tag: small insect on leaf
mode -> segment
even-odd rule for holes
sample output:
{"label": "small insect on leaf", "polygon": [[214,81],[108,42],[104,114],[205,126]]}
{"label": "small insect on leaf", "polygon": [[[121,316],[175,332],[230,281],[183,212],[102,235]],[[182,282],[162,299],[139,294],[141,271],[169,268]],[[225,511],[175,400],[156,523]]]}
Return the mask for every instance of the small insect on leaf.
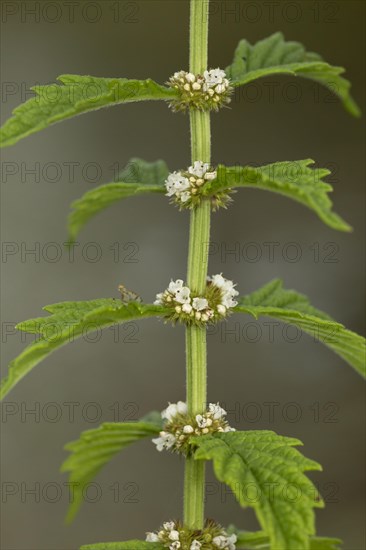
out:
{"label": "small insect on leaf", "polygon": [[121,283],[118,287],[118,291],[120,292],[121,296],[121,301],[124,303],[128,303],[133,301],[141,303],[142,301],[141,297],[136,293],[135,292],[128,289],[122,284]]}

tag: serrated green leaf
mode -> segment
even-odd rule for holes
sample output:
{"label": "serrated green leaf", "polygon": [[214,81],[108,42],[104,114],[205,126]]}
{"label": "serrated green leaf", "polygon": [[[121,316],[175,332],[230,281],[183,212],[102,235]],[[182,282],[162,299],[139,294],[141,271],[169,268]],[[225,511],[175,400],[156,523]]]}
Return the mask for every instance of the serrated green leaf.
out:
{"label": "serrated green leaf", "polygon": [[365,363],[366,355],[365,338],[347,329],[341,324],[335,321],[325,313],[311,306],[307,297],[295,291],[283,289],[283,283],[279,280],[273,280],[257,291],[241,298],[238,305],[233,310],[250,314],[256,318],[262,315],[276,318],[286,323],[293,324],[316,339],[321,341],[339,355],[362,375],[366,376],[366,367]]}
{"label": "serrated green leaf", "polygon": [[10,363],[7,377],[2,380],[0,387],[0,399],[4,398],[15,385],[33,368],[55,350],[68,343],[88,333],[117,324],[145,318],[163,315],[167,312],[160,306],[139,303],[135,302],[123,303],[119,300],[109,299],[98,299],[93,301],[64,302],[51,305],[42,308],[53,315],[28,320],[18,324],[16,328],[21,331],[40,335],[40,337],[26,347],[24,351]]}
{"label": "serrated green leaf", "polygon": [[287,74],[304,77],[315,81],[323,85],[339,97],[347,111],[354,116],[360,116],[361,112],[358,106],[350,94],[351,83],[340,75],[346,72],[344,68],[331,65],[323,61],[321,55],[311,52],[307,52],[302,44],[292,41],[286,42],[282,33],[278,32],[252,45],[246,40],[240,41],[235,52],[232,64],[225,69],[234,86],[240,86],[262,77],[278,74]]}
{"label": "serrated green leaf", "polygon": [[73,242],[81,229],[93,216],[118,201],[132,196],[147,193],[163,193],[166,191],[164,183],[169,173],[169,170],[165,162],[161,160],[151,163],[143,161],[142,159],[135,158],[130,160],[126,167],[122,170],[118,181],[100,186],[88,192],[82,197],[74,202],[72,205],[73,210],[69,216],[68,226],[69,234],[69,241]]}
{"label": "serrated green leaf", "polygon": [[[270,550],[269,538],[264,531],[250,532],[233,530],[237,536],[237,541],[236,546],[238,550]],[[342,543],[341,539],[324,537],[310,537],[310,550],[338,550]]]}
{"label": "serrated green leaf", "polygon": [[164,546],[159,543],[155,543],[138,540],[130,540],[132,541],[109,543],[99,543],[88,545],[82,546],[79,550],[164,550]]}
{"label": "serrated green leaf", "polygon": [[315,533],[314,516],[314,507],[323,507],[322,502],[314,485],[303,473],[307,471],[321,469],[320,465],[306,458],[292,447],[302,444],[297,439],[280,436],[270,431],[249,431],[241,432],[218,433],[194,438],[194,443],[197,447],[194,457],[198,460],[212,460],[215,474],[218,480],[229,485],[241,506],[253,508],[260,524],[270,538],[271,550],[282,550],[292,548],[310,549],[309,537]]}
{"label": "serrated green leaf", "polygon": [[35,86],[31,89],[37,95],[16,108],[13,112],[13,116],[7,120],[0,130],[0,147],[12,145],[20,140],[53,124],[80,114],[96,110],[101,108],[124,103],[147,100],[171,100],[176,92],[169,88],[160,85],[150,79],[144,80],[131,80],[124,78],[102,78],[89,76],[69,75],[62,75],[57,78],[62,84],[54,84],[43,86]]}
{"label": "serrated green leaf", "polygon": [[[147,437],[153,437],[158,434],[162,427],[161,416],[157,422],[151,422],[144,420],[137,422],[111,423],[104,423],[99,428],[86,431],[81,434],[80,439],[67,444],[64,449],[71,453],[61,467],[61,472],[70,472],[69,481],[74,489],[72,498],[67,516],[67,521],[71,521],[75,516],[83,501],[83,496],[85,488],[94,478],[103,467],[106,464],[117,454],[123,449],[129,445]],[[156,417],[157,413],[151,413]]]}
{"label": "serrated green leaf", "polygon": [[336,230],[345,231],[350,231],[351,227],[338,215],[332,211],[332,203],[328,195],[333,190],[332,186],[323,181],[324,177],[330,174],[330,170],[319,168],[310,168],[314,162],[311,158],[303,160],[279,162],[259,167],[245,166],[226,167],[221,164],[217,170],[217,179],[207,186],[206,194],[214,194],[218,191],[238,187],[248,187],[275,192],[301,203],[314,211],[324,223]]}

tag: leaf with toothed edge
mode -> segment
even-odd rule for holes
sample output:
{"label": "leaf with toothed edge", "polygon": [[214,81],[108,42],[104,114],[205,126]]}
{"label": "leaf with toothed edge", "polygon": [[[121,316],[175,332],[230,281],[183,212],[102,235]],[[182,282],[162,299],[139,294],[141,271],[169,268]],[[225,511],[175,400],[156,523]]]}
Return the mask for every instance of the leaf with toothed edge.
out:
{"label": "leaf with toothed edge", "polygon": [[169,174],[169,170],[165,162],[161,160],[150,163],[137,158],[132,158],[119,175],[119,180],[113,183],[103,185],[89,191],[72,204],[73,211],[69,215],[68,222],[69,240],[70,244],[74,242],[79,232],[83,227],[92,217],[116,202],[126,198],[148,193],[165,193],[166,189],[164,183]]}
{"label": "leaf with toothed edge", "polygon": [[246,40],[241,40],[236,48],[232,64],[224,69],[233,86],[240,86],[262,77],[271,76],[275,74],[285,74],[307,78],[317,82],[339,97],[347,111],[352,115],[358,118],[361,114],[360,109],[350,94],[351,83],[340,75],[344,74],[345,68],[330,65],[323,60],[320,55],[312,52],[307,52],[302,44],[292,41],[286,42],[282,33],[278,32],[252,45]]}
{"label": "leaf with toothed edge", "polygon": [[70,472],[69,482],[73,488],[73,497],[70,504],[67,518],[68,522],[72,521],[82,503],[85,488],[95,477],[104,466],[126,447],[140,440],[157,436],[162,428],[161,414],[154,412],[137,422],[126,422],[104,423],[99,428],[86,431],[81,434],[79,440],[68,443],[65,448],[70,454],[61,467],[61,472]]}
{"label": "leaf with toothed edge", "polygon": [[135,80],[123,78],[105,78],[65,74],[58,77],[61,84],[54,84],[42,86],[35,86],[31,89],[37,95],[16,108],[13,112],[13,116],[7,120],[0,130],[0,146],[3,147],[15,144],[20,140],[53,124],[80,114],[119,104],[150,100],[164,100],[169,101],[177,94],[173,89],[160,85],[150,79],[144,80]]}
{"label": "leaf with toothed edge", "polygon": [[271,550],[282,550],[286,548],[300,548],[304,550],[310,550],[310,536],[315,535],[314,507],[323,507],[323,503],[313,483],[305,476],[304,471],[321,470],[321,465],[304,457],[294,446],[302,445],[298,439],[280,436],[272,431],[254,431],[219,433],[192,438],[192,442],[197,448],[194,455],[195,460],[212,460],[215,474],[218,480],[227,484],[232,490],[241,507],[253,507],[260,524],[270,539]]}
{"label": "leaf with toothed edge", "polygon": [[295,325],[315,339],[322,342],[340,356],[362,376],[366,376],[366,353],[365,338],[347,329],[342,325],[323,312],[311,306],[307,297],[295,291],[283,289],[283,282],[277,279],[272,281],[253,293],[239,299],[234,311],[249,314],[256,318],[263,316],[267,316],[279,319],[284,322]]}
{"label": "leaf with toothed edge", "polygon": [[209,195],[235,188],[245,187],[275,192],[302,204],[313,210],[324,223],[335,230],[350,231],[351,227],[337,214],[332,211],[332,203],[328,195],[333,190],[332,186],[323,181],[324,177],[330,174],[329,170],[321,168],[313,168],[314,161],[310,159],[279,162],[259,167],[247,166],[238,166],[228,167],[221,165],[217,167],[217,178],[205,186],[205,193]]}
{"label": "leaf with toothed edge", "polygon": [[50,316],[37,318],[22,322],[17,325],[16,329],[28,333],[40,335],[35,341],[28,345],[22,353],[10,363],[7,377],[1,381],[0,390],[0,399],[4,398],[25,375],[50,354],[65,344],[70,343],[88,333],[118,324],[146,318],[163,316],[167,313],[164,307],[136,302],[123,303],[119,300],[111,299],[97,299],[97,300],[73,302],[63,302],[44,307],[43,309],[51,314]]}
{"label": "leaf with toothed edge", "polygon": [[[237,537],[236,546],[237,550],[271,550],[269,542],[269,538],[264,531],[250,532],[238,530],[231,526],[227,531],[230,533],[235,533]],[[310,537],[310,550],[339,550],[342,543],[341,539],[325,537]]]}

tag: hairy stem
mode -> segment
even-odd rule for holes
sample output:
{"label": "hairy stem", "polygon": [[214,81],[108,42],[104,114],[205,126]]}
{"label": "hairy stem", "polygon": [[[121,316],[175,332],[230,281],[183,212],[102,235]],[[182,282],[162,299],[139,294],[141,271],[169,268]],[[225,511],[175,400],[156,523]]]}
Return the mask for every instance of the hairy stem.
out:
{"label": "hairy stem", "polygon": [[[206,329],[193,326],[186,328],[187,405],[190,413],[201,413],[206,408],[207,396],[207,368]],[[191,214],[187,282],[188,286],[197,293],[203,293],[206,286],[208,259],[208,248],[210,233],[210,217],[211,209],[209,200],[205,199]],[[196,461],[191,457],[186,459],[185,469],[184,498],[184,522],[186,527],[192,529],[202,529],[204,522],[204,500],[205,466],[203,461]],[[207,67],[208,35],[208,0],[191,0],[190,33],[190,71],[195,74],[202,73]],[[210,113],[192,110],[190,115],[191,137],[191,151],[192,163],[198,160],[210,163],[211,149]]]}

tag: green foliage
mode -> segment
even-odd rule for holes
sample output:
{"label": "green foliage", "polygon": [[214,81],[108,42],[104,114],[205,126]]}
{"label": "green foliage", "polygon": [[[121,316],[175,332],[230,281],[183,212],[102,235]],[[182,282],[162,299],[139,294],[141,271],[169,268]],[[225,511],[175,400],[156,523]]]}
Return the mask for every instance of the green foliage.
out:
{"label": "green foliage", "polygon": [[132,540],[124,542],[104,543],[100,543],[82,546],[79,550],[164,550],[164,547],[159,543],[155,543],[138,540]]}
{"label": "green foliage", "polygon": [[313,210],[326,225],[341,231],[350,231],[351,227],[339,216],[332,211],[332,203],[327,194],[332,191],[332,186],[321,180],[331,173],[328,169],[309,167],[315,162],[309,158],[305,160],[279,162],[259,167],[245,166],[226,167],[221,165],[218,168],[217,179],[207,186],[207,194],[213,194],[237,187],[249,187],[276,192],[303,204]]}
{"label": "green foliage", "polygon": [[[270,550],[269,538],[264,531],[250,532],[233,530],[237,536],[237,541],[236,546],[238,550]],[[321,537],[310,537],[310,550],[338,550],[343,541],[335,538]]]}
{"label": "green foliage", "polygon": [[310,305],[308,298],[292,290],[284,290],[282,281],[276,279],[249,295],[242,297],[234,311],[250,314],[256,318],[262,315],[277,318],[284,322],[295,325],[315,339],[319,340],[338,354],[364,377],[366,373],[365,359],[366,355],[365,338],[345,328],[342,324],[338,323],[326,314]]}
{"label": "green foliage", "polygon": [[119,176],[118,181],[100,186],[87,192],[84,196],[74,202],[72,205],[73,210],[69,216],[69,221],[68,225],[70,242],[74,241],[81,228],[95,215],[119,200],[129,197],[145,193],[163,193],[166,191],[164,182],[169,173],[168,167],[164,161],[160,160],[152,163],[146,162],[141,159],[133,158],[122,171]]}
{"label": "green foliage", "polygon": [[63,85],[54,84],[43,86],[35,86],[31,89],[37,95],[15,109],[11,118],[6,121],[0,131],[0,146],[6,146],[13,145],[21,139],[45,128],[55,123],[74,116],[106,107],[123,103],[147,100],[171,100],[176,95],[174,90],[158,84],[151,79],[143,80],[131,80],[124,78],[102,78],[89,76],[67,75],[62,75],[57,78]]}
{"label": "green foliage", "polygon": [[[351,83],[343,77],[344,69],[327,63],[318,54],[307,52],[299,42],[285,42],[282,33],[277,33],[253,45],[243,39],[236,49],[233,62],[226,70],[230,83],[217,74],[212,77],[223,81],[227,89],[211,96],[192,75],[185,76],[186,82],[175,74],[170,81],[180,88],[162,86],[151,80],[65,75],[59,77],[60,84],[33,87],[36,96],[14,110],[13,115],[0,130],[0,146],[8,146],[53,124],[80,114],[119,104],[147,100],[164,100],[172,106],[193,105],[192,98],[197,97],[196,105],[204,110],[208,103],[227,102],[233,86],[239,87],[260,78],[281,74],[304,77],[324,86],[341,100],[346,110],[354,116],[360,116],[360,110],[350,94]],[[280,436],[270,431],[243,432],[219,432],[191,438],[194,460],[211,460],[218,480],[229,485],[241,506],[253,507],[263,531],[252,533],[239,531],[237,547],[249,550],[280,550],[298,548],[305,550],[337,550],[341,540],[315,536],[314,508],[323,506],[322,498],[304,472],[321,469],[320,465],[306,458],[295,449],[301,442],[297,439]],[[167,317],[170,310],[166,307],[112,299],[58,303],[43,308],[52,315],[28,320],[16,326],[17,330],[39,335],[9,366],[8,376],[0,383],[0,398],[4,397],[30,370],[58,348],[91,332],[117,324],[150,317]],[[293,162],[281,162],[259,167],[218,167],[218,178],[202,187],[202,195],[210,196],[216,207],[225,203],[234,187],[251,187],[276,192],[301,203],[313,210],[324,223],[337,230],[350,231],[350,226],[334,212],[328,195],[333,188],[322,179],[331,173],[323,168],[314,169],[312,159]],[[306,297],[294,291],[283,289],[281,281],[275,280],[250,295],[242,297],[234,311],[255,316],[270,316],[295,325],[328,346],[365,376],[365,340],[310,305]],[[69,473],[73,495],[67,518],[71,521],[81,505],[85,488],[99,471],[123,449],[134,442],[158,435],[163,425],[160,413],[151,414],[134,423],[104,423],[99,428],[82,432],[80,439],[65,446],[70,453],[61,470]],[[162,160],[152,163],[133,158],[114,181],[91,190],[73,204],[69,220],[69,234],[71,243],[90,218],[119,200],[144,193],[164,193],[168,167]],[[203,329],[192,327],[187,330],[187,407],[193,411],[206,394],[206,344]],[[201,259],[197,249],[209,239],[209,201],[205,200],[194,209],[191,219],[188,279],[193,289],[203,287],[207,269],[207,251]],[[207,66],[207,8],[202,0],[191,0],[190,70],[196,72]],[[203,468],[193,474],[192,462],[186,470],[184,520],[187,527],[196,529],[203,520]],[[208,113],[198,113],[193,107],[190,113],[193,161],[210,157],[210,129]],[[136,540],[82,546],[82,550],[163,550],[163,544]]]}
{"label": "green foliage", "polygon": [[309,536],[315,534],[314,507],[322,507],[323,503],[314,485],[304,474],[305,470],[321,470],[320,465],[304,457],[293,447],[302,444],[298,439],[279,436],[272,431],[250,431],[221,433],[193,438],[197,448],[194,457],[198,460],[212,460],[215,474],[218,480],[227,484],[232,490],[241,506],[245,507],[249,506],[254,509],[260,524],[270,538],[271,550],[281,550],[292,548],[310,549]]}
{"label": "green foliage", "polygon": [[274,74],[287,74],[304,77],[315,81],[325,86],[340,98],[346,110],[353,116],[360,116],[360,110],[350,94],[351,83],[340,75],[344,74],[345,68],[333,66],[323,61],[321,56],[315,53],[307,52],[302,44],[291,41],[286,43],[282,33],[278,32],[252,45],[246,40],[240,41],[235,52],[232,64],[225,69],[234,86],[240,86],[262,77],[270,76]]}
{"label": "green foliage", "polygon": [[[74,488],[73,497],[69,509],[67,520],[70,521],[74,518],[83,500],[83,492],[85,488],[93,479],[101,469],[107,463],[124,448],[133,443],[145,438],[157,435],[162,428],[162,423],[161,418],[155,422],[149,422],[147,418],[137,422],[113,423],[104,423],[99,428],[86,431],[82,433],[79,440],[68,443],[65,447],[71,454],[62,465],[61,472],[70,472],[69,481]],[[157,413],[151,413],[156,418]]]}
{"label": "green foliage", "polygon": [[167,314],[163,307],[143,304],[136,302],[123,303],[119,300],[111,299],[96,299],[98,300],[58,303],[42,308],[53,315],[36,318],[18,324],[16,328],[21,331],[41,335],[36,340],[26,347],[24,351],[10,363],[7,377],[1,382],[0,391],[0,399],[4,398],[15,385],[33,368],[55,350],[66,344],[91,332],[117,324],[150,317]]}

